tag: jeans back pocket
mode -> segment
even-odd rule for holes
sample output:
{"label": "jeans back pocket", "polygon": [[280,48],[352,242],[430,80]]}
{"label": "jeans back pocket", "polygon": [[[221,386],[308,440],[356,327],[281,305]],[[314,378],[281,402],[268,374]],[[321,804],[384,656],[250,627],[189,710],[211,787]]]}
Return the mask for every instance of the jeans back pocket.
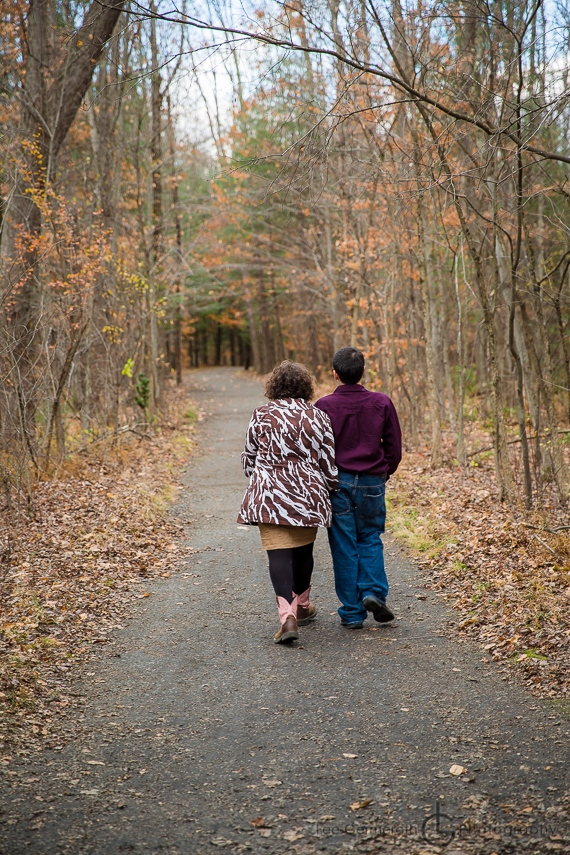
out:
{"label": "jeans back pocket", "polygon": [[341,484],[339,487],[338,491],[332,492],[330,495],[332,510],[333,514],[338,515],[348,514],[352,512],[352,504],[349,493]]}
{"label": "jeans back pocket", "polygon": [[383,486],[381,487],[374,487],[366,491],[360,502],[359,514],[366,522],[373,523],[377,525],[384,525],[386,513],[385,504],[385,490]]}

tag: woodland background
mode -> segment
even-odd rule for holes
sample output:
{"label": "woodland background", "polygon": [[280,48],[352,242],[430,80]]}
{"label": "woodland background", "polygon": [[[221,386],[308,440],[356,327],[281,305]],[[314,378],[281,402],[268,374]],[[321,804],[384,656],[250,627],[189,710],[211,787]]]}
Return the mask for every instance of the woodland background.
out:
{"label": "woodland background", "polygon": [[434,468],[451,459],[461,467],[478,462],[474,424],[489,433],[499,498],[536,508],[546,501],[564,507],[570,491],[566,444],[570,406],[568,279],[570,244],[568,217],[570,16],[566,3],[537,0],[389,3],[321,1],[313,3],[187,6],[68,0],[11,0],[3,5],[0,33],[1,186],[0,355],[2,378],[0,457],[5,503],[11,515],[24,496],[31,506],[33,480],[53,471],[72,451],[134,429],[158,416],[163,385],[185,367],[212,364],[244,365],[264,374],[285,357],[305,362],[319,378],[328,373],[333,351],[348,342],[366,351],[368,385],[395,398],[410,450],[427,444]]}
{"label": "woodland background", "polygon": [[0,16],[0,654],[0,736],[41,740],[57,729],[53,714],[74,704],[61,688],[92,643],[104,643],[146,575],[170,576],[177,532],[163,513],[190,450],[196,413],[189,407],[186,369],[207,365],[237,365],[263,375],[285,357],[305,362],[330,392],[330,362],[337,347],[353,343],[367,354],[366,385],[393,396],[403,425],[407,455],[388,491],[391,530],[422,559],[423,575],[460,613],[452,631],[478,637],[487,653],[538,693],[568,698],[570,666],[569,598],[570,270],[570,12],[564,0],[414,0],[231,3],[136,4],[125,0],[4,0]]}

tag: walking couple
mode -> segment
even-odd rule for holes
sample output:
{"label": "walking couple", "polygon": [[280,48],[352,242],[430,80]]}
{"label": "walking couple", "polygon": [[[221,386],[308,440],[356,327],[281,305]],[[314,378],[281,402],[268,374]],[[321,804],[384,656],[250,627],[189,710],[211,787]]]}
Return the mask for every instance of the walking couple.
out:
{"label": "walking couple", "polygon": [[264,387],[269,403],[256,409],[251,417],[241,464],[249,481],[237,522],[259,526],[263,548],[268,552],[270,576],[276,595],[281,626],[275,637],[275,643],[287,643],[299,638],[297,629],[313,620],[317,610],[309,598],[313,565],[313,546],[319,525],[327,527],[334,568],[336,594],[341,602],[338,612],[343,626],[361,629],[369,611],[379,623],[394,619],[386,603],[388,591],[381,536],[385,522],[385,482],[396,470],[401,459],[401,432],[395,408],[388,395],[367,391],[360,383],[365,365],[363,353],[354,347],[343,347],[333,358],[334,377],[340,383],[334,393],[311,404],[315,389],[313,378],[303,365],[287,361],[274,369]]}

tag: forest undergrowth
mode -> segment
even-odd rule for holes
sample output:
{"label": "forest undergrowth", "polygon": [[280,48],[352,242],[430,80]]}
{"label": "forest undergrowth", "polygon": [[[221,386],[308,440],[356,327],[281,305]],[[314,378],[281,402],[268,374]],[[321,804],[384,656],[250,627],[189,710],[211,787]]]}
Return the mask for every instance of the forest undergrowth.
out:
{"label": "forest undergrowth", "polygon": [[[513,679],[543,698],[570,699],[570,529],[567,509],[558,505],[553,484],[545,484],[539,509],[527,512],[519,505],[498,501],[496,480],[492,459],[461,470],[453,460],[452,436],[448,436],[445,445],[447,465],[435,470],[430,467],[429,455],[416,452],[405,454],[402,465],[388,483],[387,495],[388,515],[387,528],[416,558],[427,587],[434,591],[458,613],[449,623],[449,632],[456,637],[474,639],[482,645],[483,661],[496,661],[505,679]],[[477,448],[490,445],[490,438],[480,426],[472,435]]]}
{"label": "forest undergrowth", "polygon": [[0,764],[9,764],[13,750],[26,753],[45,745],[58,748],[63,715],[79,708],[83,702],[75,684],[80,667],[86,663],[93,646],[109,642],[111,630],[121,628],[133,600],[150,596],[145,582],[156,576],[167,578],[174,572],[181,549],[177,541],[183,530],[165,515],[178,489],[178,476],[195,446],[194,427],[204,416],[190,404],[188,386],[166,388],[159,421],[139,435],[122,434],[115,449],[98,444],[88,454],[71,456],[53,480],[38,480],[33,489],[34,514],[23,517],[17,526],[4,513],[0,522],[0,540],[3,550],[0,566]]}
{"label": "forest undergrowth", "polygon": [[[165,515],[177,491],[179,473],[195,447],[194,430],[203,415],[192,407],[186,386],[167,388],[160,425],[137,436],[122,435],[115,450],[101,445],[68,460],[54,480],[38,481],[33,490],[34,514],[23,518],[16,528],[4,514],[0,523],[2,553],[0,567],[0,764],[9,765],[13,753],[29,753],[43,746],[59,747],[63,716],[80,714],[82,698],[75,681],[93,646],[108,643],[112,630],[120,628],[134,600],[150,596],[145,582],[154,577],[168,578],[175,570],[182,550],[177,541],[183,530]],[[387,482],[388,528],[417,562],[427,587],[439,594],[457,613],[447,629],[456,638],[469,638],[481,644],[484,661],[496,661],[505,679],[516,679],[541,698],[568,699],[570,682],[570,542],[567,510],[558,504],[554,485],[545,484],[539,510],[529,512],[516,505],[499,502],[492,460],[485,458],[461,470],[453,460],[453,436],[444,438],[445,465],[433,470],[427,451],[407,451],[398,472]],[[471,429],[472,447],[485,448],[491,441],[482,424]],[[319,396],[333,390],[326,385],[320,385]]]}

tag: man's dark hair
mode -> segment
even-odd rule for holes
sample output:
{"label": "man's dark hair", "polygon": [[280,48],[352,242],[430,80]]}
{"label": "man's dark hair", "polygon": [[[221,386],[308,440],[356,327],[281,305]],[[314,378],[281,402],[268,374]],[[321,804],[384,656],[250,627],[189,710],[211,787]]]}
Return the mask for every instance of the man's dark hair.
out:
{"label": "man's dark hair", "polygon": [[315,390],[314,380],[306,367],[298,363],[284,361],[271,372],[265,384],[265,396],[271,400],[287,398],[300,398],[308,401],[314,396]]}
{"label": "man's dark hair", "polygon": [[337,351],[333,358],[333,367],[343,384],[352,385],[359,383],[364,373],[365,362],[363,353],[355,347],[344,347]]}

